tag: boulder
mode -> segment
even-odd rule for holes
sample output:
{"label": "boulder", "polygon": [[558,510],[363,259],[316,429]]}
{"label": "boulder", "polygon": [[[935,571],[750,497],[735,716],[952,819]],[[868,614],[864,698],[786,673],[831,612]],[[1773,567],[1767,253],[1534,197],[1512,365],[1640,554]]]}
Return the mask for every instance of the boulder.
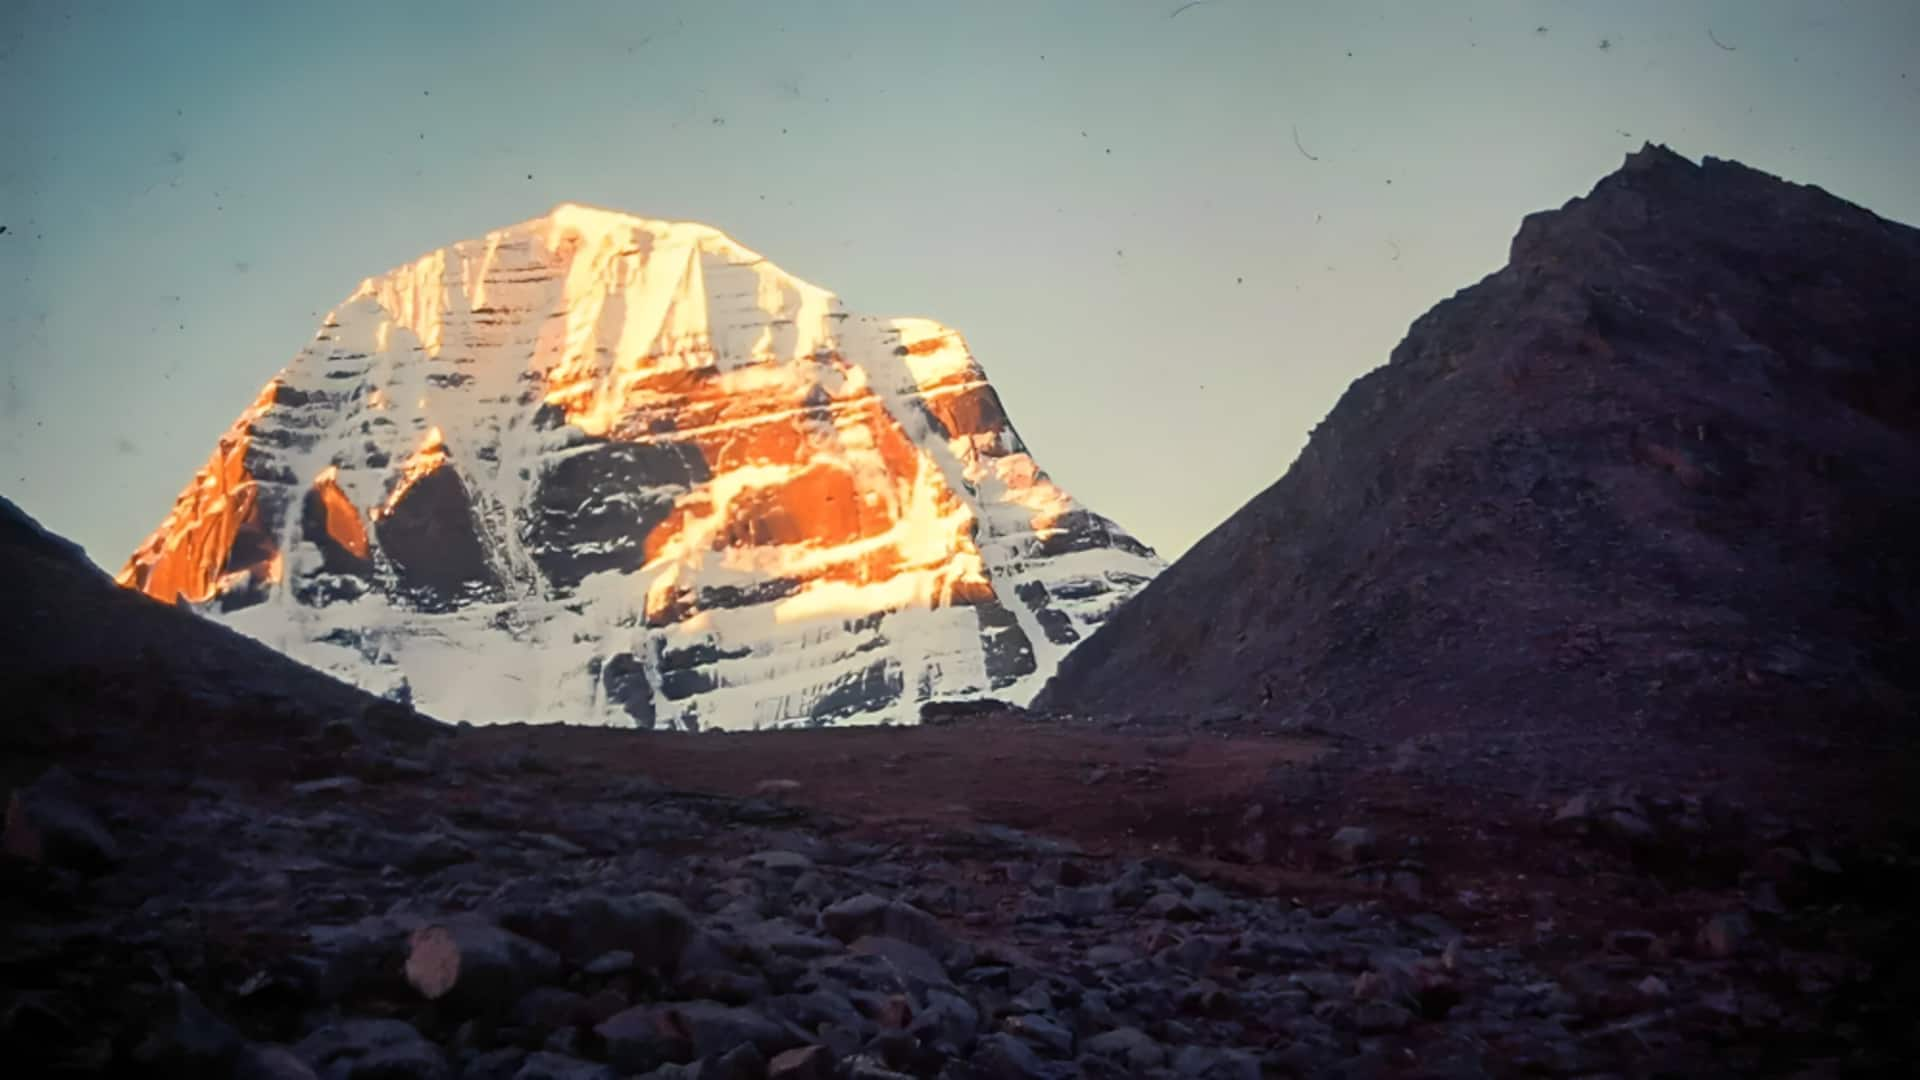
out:
{"label": "boulder", "polygon": [[787,1050],[775,1055],[767,1065],[766,1080],[832,1080],[834,1073],[834,1061],[832,1052],[826,1046],[812,1045]]}
{"label": "boulder", "polygon": [[1377,837],[1372,829],[1358,826],[1345,826],[1335,832],[1329,841],[1329,851],[1342,862],[1350,864],[1365,861],[1373,856],[1377,847]]}
{"label": "boulder", "polygon": [[936,953],[944,952],[951,940],[931,915],[911,905],[869,893],[858,895],[823,909],[819,916],[819,928],[841,940],[851,942],[858,938],[871,936],[897,938]]}
{"label": "boulder", "polygon": [[1133,1072],[1140,1073],[1161,1066],[1166,1061],[1166,1051],[1159,1043],[1137,1028],[1122,1027],[1100,1033],[1083,1040],[1082,1047],[1084,1052],[1095,1057],[1120,1063]]}
{"label": "boulder", "polygon": [[622,1073],[643,1073],[669,1063],[683,1062],[692,1057],[692,1042],[689,1032],[670,1009],[655,1005],[640,1005],[619,1012],[596,1026],[594,1030],[603,1042],[608,1061]]}
{"label": "boulder", "polygon": [[450,1080],[452,1072],[442,1051],[404,1021],[389,1019],[344,1019],[315,1030],[294,1047],[294,1053],[324,1080]]}
{"label": "boulder", "polygon": [[549,1052],[537,1052],[528,1056],[519,1070],[513,1074],[513,1080],[617,1080],[618,1075],[613,1068],[607,1065]]}
{"label": "boulder", "polygon": [[404,970],[408,983],[429,1000],[444,1000],[468,1011],[503,1012],[517,1002],[524,993],[557,976],[560,962],[553,952],[530,940],[475,918],[460,918],[422,927],[412,932]]}

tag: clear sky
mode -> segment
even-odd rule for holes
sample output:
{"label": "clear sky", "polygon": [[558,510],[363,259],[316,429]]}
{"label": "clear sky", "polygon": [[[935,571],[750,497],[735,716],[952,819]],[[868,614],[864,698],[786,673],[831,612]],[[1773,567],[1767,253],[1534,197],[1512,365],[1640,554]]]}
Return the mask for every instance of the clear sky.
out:
{"label": "clear sky", "polygon": [[0,490],[114,569],[159,519],[227,426],[363,276],[572,200],[714,225],[865,313],[931,316],[963,330],[1038,459],[1067,489],[1173,557],[1282,473],[1348,382],[1381,362],[1421,311],[1500,266],[1521,216],[1580,194],[1646,139],[1818,184],[1895,220],[1920,223],[1920,2],[1318,3],[927,3],[50,3],[0,0]]}

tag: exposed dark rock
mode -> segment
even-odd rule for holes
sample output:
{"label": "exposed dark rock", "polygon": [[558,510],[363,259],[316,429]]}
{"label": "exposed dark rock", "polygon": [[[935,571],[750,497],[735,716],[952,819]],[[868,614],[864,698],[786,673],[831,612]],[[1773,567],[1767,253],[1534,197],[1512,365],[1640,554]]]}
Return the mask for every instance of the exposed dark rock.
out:
{"label": "exposed dark rock", "polygon": [[617,1080],[618,1074],[609,1066],[553,1053],[537,1052],[528,1056],[519,1070],[513,1074],[513,1080]]}
{"label": "exposed dark rock", "polygon": [[1346,826],[1335,832],[1329,842],[1329,850],[1341,861],[1349,863],[1364,861],[1372,856],[1377,844],[1376,836],[1371,829],[1355,826]]}
{"label": "exposed dark rock", "polygon": [[622,1073],[642,1073],[664,1064],[687,1061],[693,1053],[691,1033],[670,1009],[654,1005],[640,1005],[621,1012],[605,1020],[594,1029],[603,1042],[609,1062]]}
{"label": "exposed dark rock", "polygon": [[88,873],[104,873],[120,860],[119,846],[103,823],[87,808],[72,776],[56,768],[27,788],[15,790],[8,799],[4,829],[4,848],[7,855]]}
{"label": "exposed dark rock", "polygon": [[867,893],[840,902],[822,910],[819,917],[820,928],[844,942],[864,936],[892,937],[937,952],[945,949],[949,937],[929,914],[911,905]]}
{"label": "exposed dark rock", "polygon": [[767,1066],[767,1080],[831,1080],[834,1074],[834,1064],[832,1052],[824,1046],[814,1045],[786,1050],[774,1056]]}
{"label": "exposed dark rock", "polygon": [[299,1042],[292,1051],[323,1080],[446,1080],[453,1074],[443,1052],[412,1026],[400,1020],[371,1019],[347,1019],[322,1027]]}
{"label": "exposed dark rock", "polygon": [[[1583,198],[1525,219],[1506,267],[1420,317],[1387,363],[1350,386],[1284,477],[1196,545],[1066,658],[1036,708],[1177,713],[1230,706],[1271,727],[1309,723],[1375,738],[1497,736],[1546,769],[1579,742],[1577,773],[1672,775],[1761,753],[1791,754],[1790,741],[1818,732],[1836,747],[1910,745],[1920,672],[1910,661],[1920,623],[1920,486],[1920,313],[1920,233],[1817,190],[1710,157],[1698,165],[1649,145]],[[1645,821],[1623,813],[1613,824],[1631,834]],[[1904,756],[1880,766],[1892,783]]]}

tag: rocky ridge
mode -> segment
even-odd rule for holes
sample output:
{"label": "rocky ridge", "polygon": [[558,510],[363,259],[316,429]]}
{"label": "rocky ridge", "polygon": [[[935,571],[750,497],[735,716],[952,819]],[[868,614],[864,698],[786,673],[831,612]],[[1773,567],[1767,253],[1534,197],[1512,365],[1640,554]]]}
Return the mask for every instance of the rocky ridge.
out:
{"label": "rocky ridge", "polygon": [[1920,677],[1909,660],[1920,630],[1920,487],[1920,233],[1830,195],[1726,160],[1692,161],[1648,145],[1584,197],[1526,219],[1513,240],[1509,265],[1418,318],[1387,364],[1353,383],[1282,478],[1213,531],[1066,659],[1039,704],[1090,713],[1232,714],[1253,725],[1309,725],[1471,757],[1498,746],[1527,760],[1501,773],[1728,770],[1761,779],[1768,763],[1815,756],[1870,764],[1911,741]]}

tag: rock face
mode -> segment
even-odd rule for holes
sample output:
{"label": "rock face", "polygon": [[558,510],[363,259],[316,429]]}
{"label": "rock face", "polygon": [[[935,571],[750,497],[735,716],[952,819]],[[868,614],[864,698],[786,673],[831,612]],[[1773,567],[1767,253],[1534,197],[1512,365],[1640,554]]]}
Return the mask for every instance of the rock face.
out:
{"label": "rock face", "polygon": [[1286,475],[1207,536],[1065,661],[1038,704],[1080,710],[1215,710],[1390,736],[1530,730],[1591,735],[1774,724],[1782,731],[1838,733],[1834,720],[1904,722],[1920,698],[1920,671],[1910,663],[1920,609],[1920,311],[1920,234],[1825,193],[1710,157],[1699,165],[1649,145],[1583,198],[1527,219],[1512,243],[1510,265],[1423,315],[1384,366],[1353,383]]}
{"label": "rock face", "polygon": [[184,601],[304,661],[452,720],[555,720],[678,728],[739,728],[915,716],[923,700],[986,695],[1025,701],[1068,649],[1161,568],[1150,550],[1071,499],[1036,467],[959,333],[930,321],[849,315],[831,293],[790,276],[715,230],[562,204],[548,216],[449,247],[361,285],[232,427],[159,528],[129,560],[118,581],[167,601]]}

